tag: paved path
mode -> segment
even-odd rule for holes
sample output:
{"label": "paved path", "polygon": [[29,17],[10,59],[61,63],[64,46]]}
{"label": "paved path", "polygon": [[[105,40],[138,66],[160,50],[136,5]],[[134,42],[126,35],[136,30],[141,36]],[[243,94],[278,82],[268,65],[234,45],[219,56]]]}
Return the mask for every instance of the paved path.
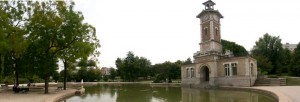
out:
{"label": "paved path", "polygon": [[59,90],[61,91],[55,90],[57,89],[53,87],[49,87],[49,94],[44,94],[44,89],[37,89],[31,90],[27,93],[15,93],[11,90],[1,90],[0,93],[0,102],[52,102],[61,97],[62,96],[67,95],[71,93],[75,94],[75,89]]}
{"label": "paved path", "polygon": [[253,88],[265,90],[270,91],[274,93],[278,96],[279,96],[279,102],[300,102],[300,86],[259,86],[257,87],[251,87]]}

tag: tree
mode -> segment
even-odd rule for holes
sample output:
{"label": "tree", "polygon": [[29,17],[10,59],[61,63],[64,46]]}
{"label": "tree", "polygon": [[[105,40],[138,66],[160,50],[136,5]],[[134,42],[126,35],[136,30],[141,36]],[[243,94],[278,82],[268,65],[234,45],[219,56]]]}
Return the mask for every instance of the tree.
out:
{"label": "tree", "polygon": [[64,2],[58,2],[59,7],[58,11],[60,15],[63,20],[63,24],[61,27],[61,35],[59,35],[62,39],[58,40],[57,44],[58,43],[62,45],[62,46],[58,48],[62,49],[58,54],[59,58],[63,61],[64,65],[64,90],[66,90],[67,68],[68,70],[69,63],[74,63],[78,58],[86,59],[92,54],[98,55],[100,53],[95,50],[100,46],[99,41],[96,36],[96,32],[94,27],[86,23],[83,23],[83,15],[79,12],[73,10],[73,6],[75,5],[72,1],[70,5],[66,5],[68,4]]}
{"label": "tree", "polygon": [[181,75],[181,71],[180,69],[182,64],[183,63],[179,60],[174,63],[167,61],[163,63],[159,64],[157,64],[153,65],[153,67],[155,71],[155,73],[156,73],[154,82],[160,82],[164,81],[165,82],[171,83],[173,79],[179,79]]}
{"label": "tree", "polygon": [[[277,37],[269,35],[270,34],[265,34],[263,37],[259,38],[258,42],[257,40],[254,47],[252,51],[252,53],[253,57],[257,59],[261,58],[266,60],[265,62],[270,62],[272,65],[272,69],[268,71],[268,74],[277,74],[281,73],[279,72],[280,70],[278,69],[282,68],[283,64],[284,60],[283,62],[284,57],[283,56],[284,54],[282,46],[281,40],[278,35]],[[262,69],[262,70],[269,69],[262,66],[264,62],[263,62],[257,61],[258,65],[258,67]]]}
{"label": "tree", "polygon": [[27,14],[27,9],[24,2],[22,1],[2,1],[4,2],[0,2],[1,9],[0,10],[1,15],[0,20],[0,48],[0,72],[2,69],[3,64],[2,66],[3,59],[2,55],[6,54],[7,57],[11,57],[12,64],[12,68],[13,68],[15,72],[16,83],[18,86],[19,82],[18,77],[19,77],[20,61],[21,58],[23,53],[26,48],[27,43],[26,42],[26,31],[25,22],[26,24],[28,18],[26,14]]}
{"label": "tree", "polygon": [[115,80],[116,75],[117,77],[117,73],[116,69],[112,68],[110,68],[110,72],[109,79],[114,80]]}
{"label": "tree", "polygon": [[224,51],[229,50],[233,52],[233,55],[238,57],[239,56],[247,56],[248,54],[247,50],[242,46],[237,44],[234,42],[232,42],[225,40],[222,39],[221,42],[223,48],[223,52],[226,52]]}
{"label": "tree", "polygon": [[149,72],[150,70],[151,64],[150,60],[146,59],[148,58],[142,57],[136,57],[135,67],[139,70],[138,78],[139,77],[144,77],[144,79],[147,79],[150,74]]}
{"label": "tree", "polygon": [[[185,65],[192,64],[192,62],[190,58],[187,59],[187,60],[182,63]],[[179,64],[181,64],[181,61],[179,60],[176,62]]]}
{"label": "tree", "polygon": [[137,68],[136,69],[134,62],[135,64],[136,60],[135,56],[132,52],[128,52],[127,55],[127,57],[123,59],[117,58],[116,63],[116,65],[118,69],[120,72],[121,79],[123,79],[125,81],[135,81],[138,77],[138,72],[139,72]]}
{"label": "tree", "polygon": [[273,62],[269,61],[269,59],[263,56],[252,56],[257,60],[257,64],[259,71],[263,73],[263,74],[267,74],[269,72],[273,69],[272,63]]}
{"label": "tree", "polygon": [[119,58],[117,58],[116,63],[117,68],[121,78],[122,79],[125,81],[135,81],[139,78],[137,77],[146,77],[150,74],[147,74],[149,69],[150,69],[151,63],[150,61],[143,57],[139,57],[134,55],[133,53],[129,51],[127,54],[127,57],[123,59]]}
{"label": "tree", "polygon": [[283,48],[283,53],[284,55],[282,57],[282,62],[283,60],[282,64],[283,64],[281,68],[277,70],[280,70],[278,72],[280,73],[278,74],[285,73],[289,73],[289,70],[291,66],[292,54],[292,53],[289,49],[285,48],[284,50]]}
{"label": "tree", "polygon": [[[77,80],[75,81],[79,81],[83,79],[89,79],[88,78],[87,76],[88,72],[87,74],[88,71],[86,67],[82,67],[78,70],[77,75],[77,79],[76,77]],[[87,80],[83,80],[85,81]]]}
{"label": "tree", "polygon": [[[83,22],[84,17],[81,12],[75,11],[73,10],[74,6],[74,2],[56,1],[46,1],[42,2],[36,1],[31,4],[32,8],[30,12],[33,12],[29,16],[29,21],[27,29],[29,30],[29,38],[31,42],[36,44],[36,46],[40,46],[35,50],[38,50],[38,57],[48,56],[48,60],[57,61],[58,58],[63,59],[65,67],[65,69],[67,68],[69,63],[74,62],[77,58],[86,57],[98,47],[100,46],[96,37],[95,28],[88,24]],[[41,77],[45,80],[45,93],[48,93],[48,79],[50,75],[52,75],[54,68],[50,68],[46,66],[44,67],[38,67],[37,70],[42,70],[47,69],[47,71],[43,73]]]}
{"label": "tree", "polygon": [[293,54],[291,62],[291,66],[289,70],[290,75],[299,77],[300,76],[299,72],[300,74],[300,43],[298,43],[297,47],[294,51],[294,54]]}

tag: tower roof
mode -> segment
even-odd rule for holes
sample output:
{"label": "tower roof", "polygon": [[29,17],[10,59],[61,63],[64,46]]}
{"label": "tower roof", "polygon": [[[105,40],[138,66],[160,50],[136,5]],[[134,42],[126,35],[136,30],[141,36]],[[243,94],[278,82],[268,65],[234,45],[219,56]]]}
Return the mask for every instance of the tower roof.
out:
{"label": "tower roof", "polygon": [[205,2],[202,4],[206,7],[205,8],[201,13],[196,16],[198,18],[200,18],[202,15],[210,12],[211,13],[215,13],[221,18],[223,18],[222,14],[217,10],[214,10],[214,5],[216,5],[213,1],[209,0]]}
{"label": "tower roof", "polygon": [[199,18],[203,15],[207,13],[215,13],[221,18],[223,18],[222,14],[217,10],[204,10],[195,17]]}
{"label": "tower roof", "polygon": [[214,6],[215,4],[213,1],[209,0],[205,2],[202,4],[206,6],[207,5],[209,5]]}

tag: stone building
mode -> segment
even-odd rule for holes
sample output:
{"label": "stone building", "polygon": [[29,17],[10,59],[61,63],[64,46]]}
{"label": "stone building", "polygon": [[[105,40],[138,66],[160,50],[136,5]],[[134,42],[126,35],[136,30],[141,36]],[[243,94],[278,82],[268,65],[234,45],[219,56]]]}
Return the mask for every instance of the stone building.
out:
{"label": "stone building", "polygon": [[101,70],[101,74],[104,75],[110,75],[110,70],[113,68],[102,67]]}
{"label": "stone building", "polygon": [[292,52],[295,52],[293,51],[297,48],[297,44],[293,44],[288,43],[281,45],[284,47],[282,48],[287,48],[288,49]]}
{"label": "stone building", "polygon": [[193,64],[185,65],[181,66],[181,71],[182,85],[190,87],[198,87],[202,88],[224,86],[242,86],[240,87],[250,86],[254,85],[254,83],[257,77],[257,61],[249,56],[239,57],[234,57],[230,51],[226,51],[226,53],[222,53],[221,36],[220,19],[223,18],[222,14],[217,10],[214,9],[215,2],[209,0],[203,3],[205,9],[199,14],[197,16],[200,20],[201,37],[200,50],[194,54],[194,60]]}

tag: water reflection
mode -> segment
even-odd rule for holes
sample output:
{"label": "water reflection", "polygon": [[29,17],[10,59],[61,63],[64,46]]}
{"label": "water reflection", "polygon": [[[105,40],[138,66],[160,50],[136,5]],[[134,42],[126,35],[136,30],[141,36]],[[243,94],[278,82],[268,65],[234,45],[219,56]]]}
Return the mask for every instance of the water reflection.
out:
{"label": "water reflection", "polygon": [[68,99],[64,102],[117,102],[276,102],[276,101],[266,96],[260,94],[249,92],[239,91],[217,90],[210,90],[196,89],[176,87],[160,86],[155,86],[136,84],[114,84],[112,85],[100,85],[96,86],[86,87],[86,94],[82,96],[75,96]]}

